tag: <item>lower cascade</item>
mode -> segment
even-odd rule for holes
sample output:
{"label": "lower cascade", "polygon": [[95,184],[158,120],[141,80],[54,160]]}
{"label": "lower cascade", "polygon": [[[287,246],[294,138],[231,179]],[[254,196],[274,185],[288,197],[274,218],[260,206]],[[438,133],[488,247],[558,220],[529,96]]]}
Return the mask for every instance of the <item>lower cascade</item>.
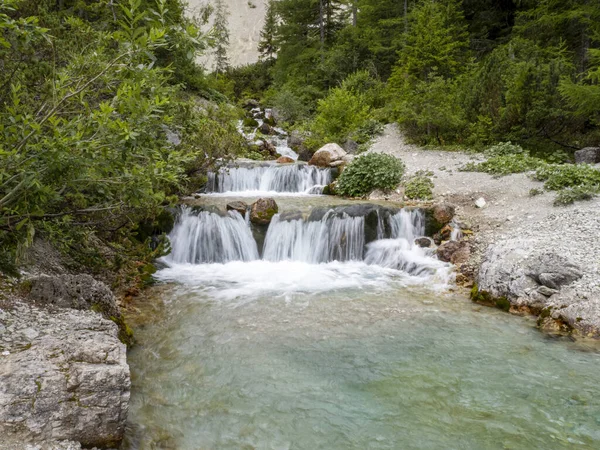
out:
{"label": "lower cascade", "polygon": [[291,164],[289,165],[276,165],[221,168],[217,173],[210,173],[207,193],[244,192],[251,192],[256,191],[267,192],[290,193],[321,194],[324,187],[332,182],[331,170],[319,168],[303,164]]}
{"label": "lower cascade", "polygon": [[359,261],[405,272],[417,276],[430,275],[448,266],[433,257],[433,250],[421,248],[415,244],[415,238],[423,236],[425,232],[425,222],[422,211],[403,209],[394,214],[377,211],[376,238],[368,242],[368,234],[364,216],[356,215],[352,216],[343,211],[329,210],[322,215],[317,214],[315,218],[286,220],[279,214],[275,215],[267,230],[262,251],[258,248],[249,220],[236,211],[221,213],[205,211],[196,212],[186,207],[182,211],[170,236],[172,251],[165,259],[169,264],[197,264],[226,263],[236,261],[251,261],[260,259],[272,262],[295,261],[313,264],[334,262]]}

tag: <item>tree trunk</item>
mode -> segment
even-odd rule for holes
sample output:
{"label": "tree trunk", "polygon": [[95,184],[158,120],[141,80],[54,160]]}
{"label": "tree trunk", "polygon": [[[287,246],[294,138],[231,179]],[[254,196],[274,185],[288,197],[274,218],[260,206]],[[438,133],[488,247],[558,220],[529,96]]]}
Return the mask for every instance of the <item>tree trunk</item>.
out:
{"label": "tree trunk", "polygon": [[320,40],[321,62],[324,62],[324,53],[325,33],[325,24],[324,20],[325,16],[325,3],[324,5],[325,0],[320,0],[319,5],[320,6],[319,15]]}

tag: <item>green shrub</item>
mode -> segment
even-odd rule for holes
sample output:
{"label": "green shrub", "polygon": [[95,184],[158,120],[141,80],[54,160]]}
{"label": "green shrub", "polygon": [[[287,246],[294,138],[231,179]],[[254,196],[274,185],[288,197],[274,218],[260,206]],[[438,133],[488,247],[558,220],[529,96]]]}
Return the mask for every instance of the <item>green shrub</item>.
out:
{"label": "green shrub", "polygon": [[364,196],[376,189],[380,189],[385,191],[394,189],[400,182],[405,169],[404,165],[402,161],[390,155],[375,153],[369,153],[356,158],[342,173],[338,180],[337,191],[340,195],[352,197]]}
{"label": "green shrub", "polygon": [[492,146],[485,150],[484,153],[486,156],[493,157],[499,156],[522,155],[528,155],[528,152],[526,151],[520,146],[516,144],[512,144],[509,140],[509,142],[502,142]]}
{"label": "green shrub", "polygon": [[479,163],[468,163],[460,169],[461,171],[482,172],[500,176],[525,172],[537,169],[546,163],[540,159],[529,156],[526,154],[510,154],[506,155],[490,157],[487,161]]}
{"label": "green shrub", "polygon": [[560,190],[566,188],[570,188],[587,186],[592,187],[600,187],[600,171],[592,166],[584,164],[579,165],[567,164],[560,165],[556,164],[547,164],[538,168],[534,178],[540,181],[545,181],[545,188],[551,190]]}
{"label": "green shrub", "polygon": [[277,110],[278,115],[283,122],[294,123],[308,117],[309,113],[309,108],[303,99],[288,88],[284,87],[276,91],[269,91],[266,96],[265,103]]}
{"label": "green shrub", "polygon": [[588,186],[585,185],[576,187],[563,189],[559,191],[557,196],[554,202],[554,206],[564,206],[572,204],[576,201],[590,200],[600,193],[600,187]]}
{"label": "green shrub", "polygon": [[410,178],[405,185],[405,195],[408,199],[415,200],[431,200],[433,197],[433,192],[434,184],[430,177],[423,173],[417,173],[414,177]]}

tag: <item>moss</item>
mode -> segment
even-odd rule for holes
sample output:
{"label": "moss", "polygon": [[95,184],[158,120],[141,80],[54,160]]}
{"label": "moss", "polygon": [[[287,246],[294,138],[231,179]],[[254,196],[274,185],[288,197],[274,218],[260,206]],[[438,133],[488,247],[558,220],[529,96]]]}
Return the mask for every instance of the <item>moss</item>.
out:
{"label": "moss", "polygon": [[506,312],[510,311],[510,303],[506,297],[500,297],[495,300],[496,307]]}
{"label": "moss", "polygon": [[470,292],[470,297],[473,302],[487,306],[491,307],[495,307],[504,311],[507,312],[510,310],[511,305],[509,300],[505,297],[495,297],[488,292],[483,290],[480,290],[478,285],[475,283],[472,288]]}
{"label": "moss", "polygon": [[243,126],[246,127],[251,127],[253,128],[258,126],[259,125],[257,121],[255,119],[251,118],[248,117],[243,120]]}

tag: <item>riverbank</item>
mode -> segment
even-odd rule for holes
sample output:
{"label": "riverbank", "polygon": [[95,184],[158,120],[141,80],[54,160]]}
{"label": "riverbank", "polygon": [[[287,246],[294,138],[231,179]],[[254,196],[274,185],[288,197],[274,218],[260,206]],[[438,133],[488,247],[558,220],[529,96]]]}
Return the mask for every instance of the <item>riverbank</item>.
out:
{"label": "riverbank", "polygon": [[[395,125],[389,125],[368,151],[388,153],[402,159],[409,175],[421,171],[433,172],[434,190],[434,201],[446,201],[456,205],[459,220],[467,223],[476,233],[470,241],[471,258],[458,269],[474,282],[484,297],[487,293],[496,298],[506,298],[510,303],[510,311],[516,314],[534,314],[540,317],[540,326],[549,331],[573,331],[576,335],[596,337],[600,336],[600,224],[600,198],[561,207],[553,207],[554,193],[546,192],[533,196],[529,195],[532,189],[543,190],[543,183],[531,179],[526,173],[497,177],[478,172],[464,172],[459,169],[469,162],[484,160],[481,154],[423,149],[406,143]],[[485,204],[480,208],[476,202],[483,197]]]}

